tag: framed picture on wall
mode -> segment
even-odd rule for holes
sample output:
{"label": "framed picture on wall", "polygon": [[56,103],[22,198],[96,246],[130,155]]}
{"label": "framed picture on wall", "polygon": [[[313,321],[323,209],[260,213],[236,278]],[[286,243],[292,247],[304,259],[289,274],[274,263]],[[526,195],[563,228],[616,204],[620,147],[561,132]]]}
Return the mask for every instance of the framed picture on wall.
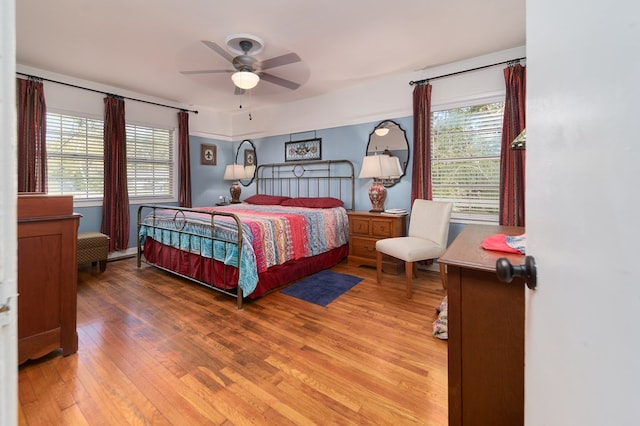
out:
{"label": "framed picture on wall", "polygon": [[217,149],[216,145],[201,144],[201,150],[200,154],[201,156],[200,160],[202,165],[217,165]]}
{"label": "framed picture on wall", "polygon": [[244,166],[254,166],[255,164],[255,151],[253,150],[246,149],[244,152]]}
{"label": "framed picture on wall", "polygon": [[285,142],[285,161],[296,161],[317,160],[321,160],[321,138],[316,138],[314,139],[303,140],[292,142]]}

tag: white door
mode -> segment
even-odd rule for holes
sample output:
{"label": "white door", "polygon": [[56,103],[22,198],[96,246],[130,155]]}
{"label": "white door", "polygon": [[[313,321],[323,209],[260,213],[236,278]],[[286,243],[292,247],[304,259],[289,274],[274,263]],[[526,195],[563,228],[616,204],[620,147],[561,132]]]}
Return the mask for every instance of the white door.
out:
{"label": "white door", "polygon": [[17,424],[17,304],[16,298],[17,286],[17,244],[16,221],[16,184],[15,87],[15,0],[2,0],[0,4],[0,170],[0,426]]}
{"label": "white door", "polygon": [[536,292],[527,291],[525,377],[525,417],[527,425],[638,425],[640,421],[640,252],[640,141],[638,125],[640,121],[640,3],[615,1],[536,0],[527,2],[527,174],[526,221],[529,253],[535,256],[539,278]]}

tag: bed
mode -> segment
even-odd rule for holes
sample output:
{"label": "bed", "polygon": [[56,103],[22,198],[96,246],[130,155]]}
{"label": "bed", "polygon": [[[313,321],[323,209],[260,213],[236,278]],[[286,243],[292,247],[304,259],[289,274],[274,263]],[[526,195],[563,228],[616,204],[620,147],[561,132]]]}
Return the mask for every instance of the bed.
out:
{"label": "bed", "polygon": [[242,308],[244,300],[258,298],[279,287],[335,265],[348,255],[348,218],[346,212],[354,209],[354,166],[348,159],[259,165],[256,176],[256,195],[246,198],[242,204],[193,208],[145,204],[138,207],[138,226],[137,265],[148,264],[236,298],[238,310]]}

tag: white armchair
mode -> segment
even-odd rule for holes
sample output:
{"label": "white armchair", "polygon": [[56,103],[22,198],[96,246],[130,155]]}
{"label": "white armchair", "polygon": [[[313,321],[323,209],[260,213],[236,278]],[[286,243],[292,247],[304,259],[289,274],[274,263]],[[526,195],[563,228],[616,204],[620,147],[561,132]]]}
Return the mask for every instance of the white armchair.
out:
{"label": "white armchair", "polygon": [[[408,236],[383,239],[376,242],[377,260],[377,281],[379,285],[382,280],[382,260],[383,254],[405,261],[406,289],[406,298],[412,298],[412,277],[416,275],[417,268],[415,262],[423,260],[436,259],[445,252],[447,245],[450,219],[452,208],[452,203],[427,200],[415,199],[411,212]],[[447,286],[444,264],[440,264],[440,271],[443,288]]]}

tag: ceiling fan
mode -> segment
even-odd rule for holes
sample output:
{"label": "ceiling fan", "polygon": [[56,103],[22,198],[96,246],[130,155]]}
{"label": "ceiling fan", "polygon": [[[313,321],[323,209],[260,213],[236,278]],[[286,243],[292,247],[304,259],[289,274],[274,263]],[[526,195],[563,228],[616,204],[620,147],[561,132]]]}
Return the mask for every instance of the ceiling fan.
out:
{"label": "ceiling fan", "polygon": [[219,45],[211,41],[202,40],[203,44],[230,62],[235,69],[181,71],[185,75],[220,73],[232,73],[231,78],[236,87],[235,94],[242,94],[247,90],[255,87],[261,79],[266,81],[295,91],[301,85],[293,81],[276,76],[264,71],[266,70],[302,61],[294,52],[261,61],[251,55],[261,52],[264,44],[259,37],[248,34],[236,34],[226,37],[227,49],[239,55],[234,57]]}

